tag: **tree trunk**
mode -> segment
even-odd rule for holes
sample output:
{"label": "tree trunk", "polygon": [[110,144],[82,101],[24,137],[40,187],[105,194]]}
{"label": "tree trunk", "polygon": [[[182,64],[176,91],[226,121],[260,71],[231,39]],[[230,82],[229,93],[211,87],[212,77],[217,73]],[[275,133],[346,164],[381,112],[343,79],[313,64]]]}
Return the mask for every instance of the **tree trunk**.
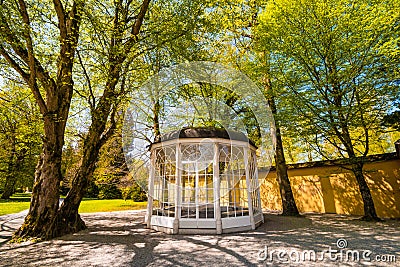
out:
{"label": "tree trunk", "polygon": [[86,225],[79,215],[78,210],[91,178],[95,169],[95,165],[97,161],[102,142],[100,133],[103,132],[105,125],[96,123],[98,119],[93,118],[94,122],[90,128],[86,139],[84,143],[82,159],[78,170],[72,181],[72,186],[63,202],[57,215],[52,224],[52,232],[49,233],[49,238],[59,237],[65,234],[71,233],[86,229]]}
{"label": "tree trunk", "polygon": [[47,234],[51,227],[51,223],[55,217],[59,204],[59,186],[62,179],[61,170],[61,160],[65,123],[59,123],[56,119],[47,117],[44,122],[45,126],[45,136],[43,146],[43,150],[36,169],[35,180],[33,188],[30,208],[23,224],[14,234],[14,241],[21,238],[24,240],[32,237],[36,238],[47,239],[48,234]]}
{"label": "tree trunk", "polygon": [[15,186],[17,179],[17,177],[15,173],[16,167],[15,161],[16,149],[16,137],[14,125],[10,125],[12,129],[10,133],[8,138],[11,142],[11,149],[7,164],[8,166],[7,170],[5,186],[4,187],[4,191],[1,197],[1,199],[10,199],[13,193],[14,195]]}
{"label": "tree trunk", "polygon": [[[100,98],[97,107],[92,110],[92,122],[87,135],[84,141],[82,158],[77,172],[73,179],[71,188],[63,202],[57,215],[52,222],[52,232],[50,232],[48,237],[52,238],[79,231],[85,229],[86,225],[79,215],[78,210],[96,166],[95,165],[98,159],[99,152],[102,146],[112,135],[115,127],[115,108],[111,114],[112,107],[116,101],[113,95],[119,76],[119,72],[113,77],[114,71],[110,71],[111,75],[108,78],[104,94]],[[111,126],[106,131],[107,120],[110,115]]]}
{"label": "tree trunk", "polygon": [[[72,186],[61,206],[56,218],[53,221],[53,227],[54,231],[50,234],[50,237],[56,237],[64,234],[81,230],[86,228],[85,224],[78,213],[78,209],[91,178],[95,169],[95,165],[98,159],[99,151],[104,144],[112,135],[116,127],[115,123],[116,109],[118,93],[116,87],[119,81],[122,68],[127,55],[118,53],[114,51],[130,51],[132,44],[136,42],[145,15],[147,11],[150,0],[143,0],[141,7],[134,25],[132,31],[133,38],[126,41],[124,45],[122,39],[118,36],[122,35],[120,22],[126,23],[128,19],[127,15],[129,12],[124,13],[126,18],[117,16],[122,9],[121,3],[117,4],[116,8],[114,24],[114,31],[115,35],[111,41],[109,60],[109,66],[104,93],[100,98],[96,107],[93,106],[91,111],[92,121],[88,134],[84,142],[82,159],[78,171],[73,180]],[[111,126],[106,130],[109,116],[110,118]],[[121,92],[124,92],[124,88],[121,88]]]}
{"label": "tree trunk", "polygon": [[159,116],[161,107],[160,104],[159,100],[156,100],[153,106],[153,128],[154,136],[155,138],[159,136],[160,134],[160,129]]}
{"label": "tree trunk", "polygon": [[363,163],[354,163],[356,164],[352,164],[352,170],[355,176],[358,183],[360,192],[363,200],[364,206],[364,213],[363,220],[374,221],[380,221],[379,217],[377,216],[374,204],[370,190],[364,176],[363,171]]}
{"label": "tree trunk", "polygon": [[[282,215],[289,216],[298,216],[299,212],[297,207],[295,201],[291,187],[290,182],[287,171],[287,167],[285,158],[284,151],[279,123],[276,119],[277,115],[277,110],[275,102],[273,95],[270,95],[267,97],[270,108],[275,120],[276,142],[275,159],[277,180],[279,185],[282,202]],[[271,92],[271,86],[270,79],[266,77],[266,90],[269,95]]]}
{"label": "tree trunk", "polygon": [[295,201],[291,187],[290,182],[287,171],[287,167],[285,159],[283,146],[281,136],[280,129],[278,126],[276,129],[276,149],[275,156],[276,170],[276,174],[279,185],[281,195],[283,212],[282,211],[282,215],[291,216],[298,216],[299,212],[297,207]]}
{"label": "tree trunk", "polygon": [[72,186],[63,202],[57,215],[53,222],[52,228],[53,230],[49,234],[49,238],[58,237],[70,233],[78,232],[87,228],[85,222],[83,221],[78,213],[79,206],[82,200],[85,191],[87,187],[88,181],[84,175],[84,169],[82,165],[74,178]]}
{"label": "tree trunk", "polygon": [[[42,114],[44,122],[43,150],[36,169],[30,208],[23,224],[14,234],[13,240],[33,238],[48,238],[49,232],[53,232],[52,225],[59,206],[59,189],[62,178],[61,171],[62,147],[63,149],[65,128],[73,92],[73,68],[75,53],[78,42],[80,30],[81,15],[85,1],[72,1],[66,8],[60,0],[53,0],[53,7],[58,19],[57,26],[59,30],[59,53],[51,54],[57,61],[56,76],[51,74],[35,55],[36,43],[32,37],[34,32],[31,22],[29,5],[23,0],[19,0],[17,8],[20,14],[21,21],[16,21],[17,17],[13,18],[12,23],[1,14],[0,24],[5,41],[10,50],[6,50],[2,44],[0,48],[0,53],[29,86]],[[8,25],[21,24],[24,33],[20,34]]]}
{"label": "tree trunk", "polygon": [[[363,219],[366,220],[380,221],[380,220],[376,213],[375,207],[371,193],[363,173],[363,162],[357,161],[357,157],[354,151],[354,148],[350,134],[349,128],[347,122],[344,117],[340,112],[339,114],[339,120],[341,124],[341,132],[338,130],[336,130],[338,136],[343,140],[343,144],[345,147],[350,160],[352,163],[351,167],[354,174],[356,178],[363,201],[364,210],[364,214]],[[365,151],[364,156],[366,156],[368,152],[368,130],[365,133],[367,147]]]}
{"label": "tree trunk", "polygon": [[1,199],[10,199],[10,198],[13,194],[15,189],[16,179],[17,181],[15,174],[13,173],[7,173],[6,178],[6,182],[4,187],[4,191],[1,197]]}

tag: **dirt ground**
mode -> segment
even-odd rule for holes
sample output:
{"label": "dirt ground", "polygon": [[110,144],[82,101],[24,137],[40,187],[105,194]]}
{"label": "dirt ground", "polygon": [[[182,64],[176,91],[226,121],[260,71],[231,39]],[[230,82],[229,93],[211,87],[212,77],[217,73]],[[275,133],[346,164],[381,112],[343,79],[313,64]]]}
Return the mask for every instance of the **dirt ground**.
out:
{"label": "dirt ground", "polygon": [[312,266],[400,266],[400,220],[388,220],[377,223],[360,221],[355,217],[335,215],[322,215],[310,214],[303,217],[286,217],[265,213],[265,223],[254,231],[241,233],[217,235],[168,235],[143,228],[144,211],[126,211],[122,212],[114,212],[83,214],[83,218],[87,223],[88,229],[75,234],[40,243],[7,244],[12,232],[22,223],[24,213],[4,216],[0,216],[0,266],[199,266]]}

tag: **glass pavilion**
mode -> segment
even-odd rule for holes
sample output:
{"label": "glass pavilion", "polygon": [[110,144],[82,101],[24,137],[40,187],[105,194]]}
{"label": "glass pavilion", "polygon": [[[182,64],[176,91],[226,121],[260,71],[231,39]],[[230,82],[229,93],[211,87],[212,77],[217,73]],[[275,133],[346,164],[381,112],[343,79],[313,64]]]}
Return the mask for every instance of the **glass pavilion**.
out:
{"label": "glass pavilion", "polygon": [[160,136],[150,147],[151,157],[151,166],[148,187],[149,193],[146,222],[148,228],[172,234],[207,233],[214,233],[219,234],[254,229],[264,221],[261,206],[257,167],[256,146],[242,133],[213,128],[185,128],[178,131],[174,131]]}

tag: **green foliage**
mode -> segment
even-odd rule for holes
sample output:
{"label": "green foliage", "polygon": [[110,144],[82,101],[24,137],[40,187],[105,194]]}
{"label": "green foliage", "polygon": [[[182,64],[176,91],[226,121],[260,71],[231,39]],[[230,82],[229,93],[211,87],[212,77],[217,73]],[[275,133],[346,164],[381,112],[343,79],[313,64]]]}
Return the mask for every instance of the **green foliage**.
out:
{"label": "green foliage", "polygon": [[[104,146],[101,151],[101,153],[94,176],[94,181],[89,188],[91,191],[91,196],[93,196],[97,189],[98,193],[96,197],[100,199],[108,199],[123,198],[124,200],[129,199],[138,202],[146,201],[147,197],[141,186],[146,186],[148,174],[145,168],[138,168],[135,181],[129,174],[122,150],[121,137],[117,132],[117,135],[110,139]],[[138,183],[142,184],[140,187]]]}
{"label": "green foliage", "polygon": [[167,125],[172,126],[172,130],[164,126],[163,132],[180,129],[186,127],[208,127],[223,128],[240,131],[248,134],[249,138],[258,144],[260,137],[259,128],[255,116],[250,108],[248,103],[242,99],[235,93],[227,88],[211,84],[203,83],[196,83],[182,86],[172,91],[163,99],[163,109],[160,115],[160,120]]}
{"label": "green foliage", "polygon": [[91,198],[98,198],[99,192],[99,188],[95,182],[96,181],[91,180],[89,183],[89,185],[85,193],[84,197]]}
{"label": "green foliage", "polygon": [[27,187],[32,188],[36,163],[41,152],[41,142],[40,135],[42,132],[42,122],[38,111],[34,104],[34,100],[28,89],[11,81],[5,81],[0,89],[0,184],[0,188],[4,188],[6,184],[11,185],[14,190],[19,187],[22,192]]}
{"label": "green foliage", "polygon": [[[126,165],[124,156],[122,150],[121,137],[118,133],[117,135],[111,138],[101,149],[99,159],[97,163],[97,167],[94,173],[93,178],[94,183],[97,187],[98,191],[98,198],[103,199],[109,199],[122,198],[123,195],[121,190],[124,186],[123,182],[128,172]],[[96,192],[95,187],[91,186],[92,194]]]}
{"label": "green foliage", "polygon": [[147,195],[145,191],[136,183],[134,183],[133,186],[124,188],[121,189],[122,193],[122,197],[124,200],[131,199],[136,202],[142,202],[147,201]]}
{"label": "green foliage", "polygon": [[138,202],[142,202],[147,201],[147,195],[145,191],[136,183],[134,183],[134,184],[130,189],[130,196],[133,201]]}
{"label": "green foliage", "polygon": [[398,23],[400,11],[398,0],[379,3],[361,0],[350,3],[346,1],[302,1],[280,0],[270,2],[260,18],[260,24],[255,32],[258,38],[257,50],[270,64],[270,73],[273,78],[273,83],[279,97],[278,107],[286,116],[283,125],[295,136],[300,137],[325,158],[362,156],[370,153],[371,143],[379,143],[382,133],[381,122],[399,89],[395,81],[399,78],[398,61],[394,55],[399,55],[399,48],[396,44],[400,25]]}
{"label": "green foliage", "polygon": [[105,184],[98,184],[98,191],[99,189],[98,198],[101,199],[118,199],[122,198],[122,194],[120,189],[114,184],[110,184],[108,180],[108,183]]}

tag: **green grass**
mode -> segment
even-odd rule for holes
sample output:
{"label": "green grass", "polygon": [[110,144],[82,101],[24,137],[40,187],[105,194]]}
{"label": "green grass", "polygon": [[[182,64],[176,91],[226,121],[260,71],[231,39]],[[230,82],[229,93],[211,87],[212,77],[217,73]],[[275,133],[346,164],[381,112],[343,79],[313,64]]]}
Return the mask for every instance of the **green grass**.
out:
{"label": "green grass", "polygon": [[0,216],[3,215],[9,214],[16,213],[20,212],[24,210],[29,209],[30,203],[28,202],[6,202],[0,201]]}
{"label": "green grass", "polygon": [[30,194],[24,193],[16,193],[8,200],[6,200],[0,199],[0,216],[3,215],[15,213],[28,209],[30,204]]}
{"label": "green grass", "polygon": [[[114,199],[110,200],[106,200],[90,199],[84,198],[81,204],[79,209],[79,213],[105,212],[113,211],[145,209],[147,205],[147,202],[135,202],[131,200]],[[12,196],[9,200],[0,200],[0,216],[8,214],[17,213],[26,209],[29,209],[30,201],[30,194],[22,193],[17,193]]]}
{"label": "green grass", "polygon": [[79,213],[103,212],[114,211],[128,210],[132,210],[145,209],[147,206],[147,202],[135,202],[131,200],[116,199],[108,200],[86,199],[84,199],[81,204],[79,208]]}

